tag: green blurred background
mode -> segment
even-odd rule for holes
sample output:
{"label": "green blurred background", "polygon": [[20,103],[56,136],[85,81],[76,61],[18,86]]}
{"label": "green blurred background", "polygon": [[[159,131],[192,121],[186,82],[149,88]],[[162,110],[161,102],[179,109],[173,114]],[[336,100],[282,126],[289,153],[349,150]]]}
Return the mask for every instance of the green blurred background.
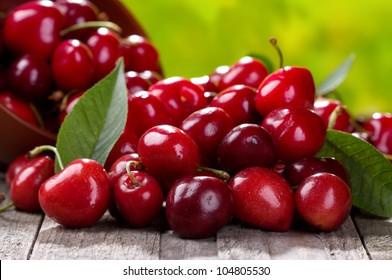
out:
{"label": "green blurred background", "polygon": [[375,111],[392,112],[392,96],[390,89],[392,82],[392,1],[388,0],[359,1],[351,0],[310,1],[278,0],[120,0],[126,5],[141,24],[153,43],[158,49],[166,76],[182,76],[188,78],[210,74],[218,65],[231,65],[241,57],[250,53],[257,53],[267,56],[278,67],[278,56],[268,41],[271,36],[276,37],[284,55],[284,64],[308,67],[312,72],[317,85],[332,71],[351,54],[355,54],[356,59],[347,78],[339,88],[343,101],[354,115],[368,115]]}

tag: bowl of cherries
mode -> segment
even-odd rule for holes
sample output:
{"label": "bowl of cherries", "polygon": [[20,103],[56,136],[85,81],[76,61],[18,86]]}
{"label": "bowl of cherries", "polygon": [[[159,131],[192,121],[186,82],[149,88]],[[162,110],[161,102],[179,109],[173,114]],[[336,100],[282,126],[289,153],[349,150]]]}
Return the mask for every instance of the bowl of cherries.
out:
{"label": "bowl of cherries", "polygon": [[3,16],[0,21],[0,166],[6,166],[19,155],[24,153],[36,146],[55,143],[57,132],[65,115],[77,98],[111,71],[120,57],[124,58],[124,67],[130,88],[145,89],[152,83],[149,79],[158,79],[162,74],[157,51],[148,39],[143,29],[127,8],[118,0],[54,0],[28,1],[24,0],[10,1],[6,0],[0,2],[0,12]]}

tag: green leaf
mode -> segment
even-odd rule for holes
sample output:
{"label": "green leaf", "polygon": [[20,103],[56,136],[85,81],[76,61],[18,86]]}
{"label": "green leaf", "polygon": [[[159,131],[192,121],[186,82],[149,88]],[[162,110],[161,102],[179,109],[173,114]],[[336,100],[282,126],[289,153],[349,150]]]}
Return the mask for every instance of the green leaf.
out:
{"label": "green leaf", "polygon": [[[56,147],[65,166],[75,159],[82,158],[88,158],[93,159],[99,162],[103,165],[111,149],[121,134],[125,126],[127,111],[127,92],[124,75],[123,60],[120,60],[115,69],[104,78],[84,93],[72,110],[65,119],[59,131],[57,139]],[[56,173],[60,168],[57,162],[56,167]]]}
{"label": "green leaf", "polygon": [[350,134],[334,130],[328,130],[325,144],[317,156],[334,157],[342,162],[347,168],[351,177],[351,188],[353,205],[374,215],[382,217],[392,217],[392,164],[375,148],[369,143]]}
{"label": "green leaf", "polygon": [[317,86],[316,91],[317,95],[325,95],[333,91],[338,88],[338,87],[346,78],[350,70],[355,59],[355,56],[356,55],[352,54],[341,64],[326,78]]}
{"label": "green leaf", "polygon": [[265,55],[255,53],[251,53],[247,55],[251,57],[252,57],[261,61],[266,67],[268,71],[268,73],[272,73],[274,71],[274,67],[272,61]]}

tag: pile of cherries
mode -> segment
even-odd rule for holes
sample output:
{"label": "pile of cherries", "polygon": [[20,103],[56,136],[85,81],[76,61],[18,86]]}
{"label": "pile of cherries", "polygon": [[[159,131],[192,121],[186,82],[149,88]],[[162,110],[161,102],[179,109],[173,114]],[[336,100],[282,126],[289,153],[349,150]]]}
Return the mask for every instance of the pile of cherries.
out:
{"label": "pile of cherries", "polygon": [[[325,97],[316,97],[314,80],[310,71],[302,67],[286,66],[270,73],[261,61],[253,57],[245,56],[232,65],[218,67],[209,75],[190,79],[174,77],[156,79],[147,87],[130,87],[128,97],[128,115],[125,129],[112,149],[104,167],[92,159],[77,159],[54,175],[53,158],[33,151],[29,158],[22,155],[9,165],[5,178],[11,189],[11,199],[18,210],[32,212],[41,211],[65,227],[85,227],[95,225],[107,210],[121,223],[133,227],[144,227],[153,224],[163,209],[168,225],[181,238],[205,238],[213,235],[234,219],[246,225],[270,231],[287,231],[299,220],[305,222],[310,228],[321,231],[331,231],[342,225],[349,215],[352,207],[349,175],[345,167],[334,158],[317,158],[316,155],[323,145],[328,127],[363,137],[365,131],[369,141],[385,154],[392,154],[392,117],[388,114],[377,114],[362,122],[354,121],[343,104],[336,100]],[[73,41],[61,41],[59,55],[53,47],[52,63],[74,57],[66,51]],[[140,65],[157,59],[154,51],[153,56],[140,61]],[[99,79],[106,71],[98,72],[91,81]],[[96,31],[92,31],[94,41],[101,38]],[[87,39],[84,50],[92,47]],[[69,91],[58,82],[58,88]],[[128,51],[133,44],[126,44]],[[93,69],[99,69],[95,62]],[[96,52],[92,57],[98,59]],[[59,62],[54,68],[61,67]]]}

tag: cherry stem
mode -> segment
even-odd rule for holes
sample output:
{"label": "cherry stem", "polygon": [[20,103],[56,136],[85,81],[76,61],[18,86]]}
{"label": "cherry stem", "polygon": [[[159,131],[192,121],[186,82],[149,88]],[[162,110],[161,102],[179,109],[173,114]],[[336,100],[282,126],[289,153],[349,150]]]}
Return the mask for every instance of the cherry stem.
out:
{"label": "cherry stem", "polygon": [[327,128],[329,129],[333,129],[333,128],[336,123],[338,117],[343,111],[343,110],[342,106],[339,105],[335,107],[331,114],[329,119]]}
{"label": "cherry stem", "polygon": [[33,158],[39,154],[45,151],[51,151],[54,153],[57,160],[59,166],[61,170],[64,169],[64,166],[60,155],[56,147],[49,145],[41,145],[43,146],[38,146],[28,152],[27,155],[28,157]]}
{"label": "cherry stem", "polygon": [[136,188],[140,187],[140,183],[135,177],[132,173],[131,170],[131,166],[138,166],[136,165],[141,164],[137,161],[128,161],[126,165],[126,171],[131,181],[135,186]]}
{"label": "cherry stem", "polygon": [[273,46],[277,52],[279,57],[280,63],[280,68],[283,68],[283,54],[280,48],[277,43],[277,39],[275,38],[270,38],[269,41]]}
{"label": "cherry stem", "polygon": [[109,29],[119,34],[123,31],[122,30],[120,26],[115,23],[108,21],[87,21],[89,22],[84,22],[75,24],[68,27],[62,30],[61,31],[59,35],[64,36],[74,31],[83,29],[88,28],[97,28],[104,27]]}
{"label": "cherry stem", "polygon": [[10,208],[14,206],[14,204],[12,203],[10,203],[0,208],[0,212],[4,212]]}
{"label": "cherry stem", "polygon": [[45,125],[41,115],[38,110],[34,104],[30,103],[29,105],[33,112],[37,120],[39,125],[41,128],[45,128]]}
{"label": "cherry stem", "polygon": [[230,175],[225,171],[212,168],[208,167],[200,166],[199,168],[198,166],[198,171],[206,171],[211,172],[218,176],[221,179],[225,181],[229,181],[230,179]]}

